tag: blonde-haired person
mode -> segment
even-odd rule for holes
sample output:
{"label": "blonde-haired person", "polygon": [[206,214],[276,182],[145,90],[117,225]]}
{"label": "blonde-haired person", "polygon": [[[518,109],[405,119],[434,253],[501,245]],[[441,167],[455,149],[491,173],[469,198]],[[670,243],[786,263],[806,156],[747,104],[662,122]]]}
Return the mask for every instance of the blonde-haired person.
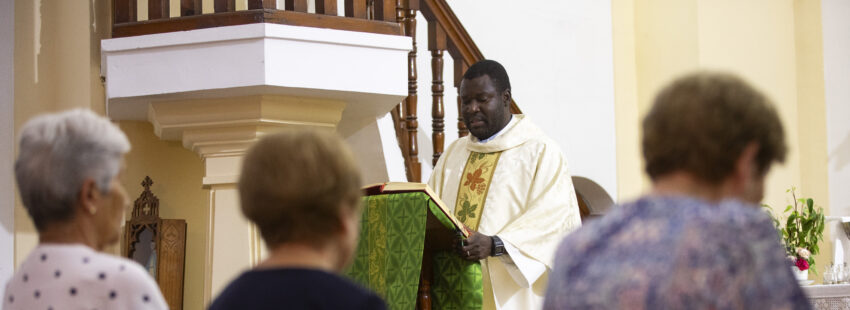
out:
{"label": "blonde-haired person", "polygon": [[118,179],[124,164],[124,154],[129,151],[130,145],[124,133],[107,119],[88,110],[77,109],[59,113],[40,115],[28,121],[21,129],[15,174],[21,199],[38,232],[39,242],[7,284],[2,309],[164,309],[168,308],[155,282],[140,265],[128,259],[100,253],[106,246],[119,241],[125,212],[129,203],[125,190]]}
{"label": "blonde-haired person", "polygon": [[758,91],[737,77],[722,73],[700,72],[679,78],[661,91],[643,122],[643,153],[647,172],[653,182],[651,193],[617,208],[602,218],[588,224],[567,237],[558,249],[545,300],[544,309],[808,309],[810,305],[790,270],[777,234],[770,219],[757,205],[763,195],[765,177],[773,163],[784,161],[787,151],[783,128],[773,104]]}
{"label": "blonde-haired person", "polygon": [[356,248],[360,222],[360,173],[350,151],[339,137],[333,134],[313,131],[290,131],[262,137],[248,152],[244,159],[239,185],[242,213],[257,226],[270,251],[270,256],[253,269],[244,273],[227,286],[211,305],[210,310],[235,309],[386,309],[385,304],[377,295],[338,275],[351,261]]}

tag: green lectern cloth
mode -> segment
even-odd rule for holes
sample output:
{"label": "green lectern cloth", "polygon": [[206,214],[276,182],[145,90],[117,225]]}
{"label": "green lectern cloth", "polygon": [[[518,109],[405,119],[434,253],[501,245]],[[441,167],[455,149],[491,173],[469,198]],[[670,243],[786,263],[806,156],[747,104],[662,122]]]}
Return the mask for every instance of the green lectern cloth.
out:
{"label": "green lectern cloth", "polygon": [[[415,309],[424,245],[427,215],[429,211],[448,228],[454,230],[455,228],[426,193],[410,192],[367,196],[363,198],[364,207],[361,223],[360,239],[353,263],[347,272],[349,277],[374,291],[384,298],[390,309],[397,310]],[[482,291],[480,263],[466,261],[450,253],[435,253],[433,262],[434,280],[432,286],[433,309],[481,309]]]}

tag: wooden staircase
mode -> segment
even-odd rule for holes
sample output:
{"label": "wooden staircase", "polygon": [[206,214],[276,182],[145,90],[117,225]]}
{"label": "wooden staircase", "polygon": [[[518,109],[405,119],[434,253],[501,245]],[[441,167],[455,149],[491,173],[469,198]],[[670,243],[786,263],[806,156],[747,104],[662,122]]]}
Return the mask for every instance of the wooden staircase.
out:
{"label": "wooden staircase", "polygon": [[[416,136],[418,128],[417,115],[417,70],[416,66],[417,44],[415,39],[416,11],[421,11],[428,24],[428,49],[431,53],[432,87],[432,141],[433,153],[432,164],[436,164],[444,149],[445,139],[445,107],[443,95],[444,90],[443,71],[443,58],[446,50],[454,62],[453,75],[453,85],[458,89],[464,73],[470,65],[485,59],[482,53],[445,0],[410,0],[403,21],[405,34],[413,38],[414,50],[409,54],[408,69],[409,94],[403,104],[393,111],[393,119],[396,125],[396,132],[405,160],[408,181],[421,183],[421,166],[418,156],[418,142]],[[459,137],[467,136],[468,132],[458,112],[457,127]],[[512,113],[517,114],[522,112],[513,101],[511,107]],[[460,110],[460,97],[458,97],[456,107]]]}

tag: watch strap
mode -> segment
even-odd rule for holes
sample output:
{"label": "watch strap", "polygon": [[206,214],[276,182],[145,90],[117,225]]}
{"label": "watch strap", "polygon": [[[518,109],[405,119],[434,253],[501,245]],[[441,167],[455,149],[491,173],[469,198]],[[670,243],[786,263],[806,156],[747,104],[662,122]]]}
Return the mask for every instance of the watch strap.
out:
{"label": "watch strap", "polygon": [[492,241],[491,256],[501,256],[505,254],[506,253],[503,241],[497,236],[493,236],[491,237]]}

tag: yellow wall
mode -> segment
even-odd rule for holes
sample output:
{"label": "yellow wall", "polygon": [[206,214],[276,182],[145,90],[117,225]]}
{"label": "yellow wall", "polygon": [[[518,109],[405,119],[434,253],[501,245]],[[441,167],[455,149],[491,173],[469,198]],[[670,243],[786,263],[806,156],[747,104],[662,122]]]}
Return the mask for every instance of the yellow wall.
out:
{"label": "yellow wall", "polygon": [[[60,0],[16,0],[15,5],[15,64],[14,72],[15,80],[14,127],[16,132],[25,121],[37,114],[52,111],[57,111],[77,107],[88,107],[103,114],[104,101],[103,88],[99,78],[99,39],[107,29],[108,17],[106,6],[101,5],[94,11],[87,5],[81,5],[77,2]],[[33,226],[19,200],[16,199],[15,216],[15,265],[18,266],[37,242],[37,236]],[[106,1],[97,0],[96,4]]]}
{"label": "yellow wall", "polygon": [[[797,143],[800,159],[800,192],[807,197],[812,197],[830,215],[829,196],[827,140],[826,125],[826,107],[823,56],[823,39],[820,1],[794,1],[795,23],[795,41],[797,80],[797,104],[799,139]],[[833,258],[832,238],[830,234],[831,230],[827,230],[825,234],[825,244],[821,246],[822,253],[815,258],[820,264],[818,268],[820,273]]]}
{"label": "yellow wall", "polygon": [[[787,141],[791,149],[786,164],[774,167],[767,180],[765,202],[780,209],[792,202],[784,190],[793,186],[798,187],[798,194],[811,197],[828,211],[828,189],[826,168],[825,115],[820,6],[819,1],[763,0],[741,1],[729,0],[618,0],[612,2],[617,129],[619,194],[621,200],[646,191],[650,185],[642,171],[638,125],[657,91],[675,77],[697,69],[709,69],[729,71],[742,76],[768,95],[776,104],[787,133]],[[831,246],[825,242],[817,259],[819,270],[831,260]]]}
{"label": "yellow wall", "polygon": [[187,223],[186,258],[184,281],[184,309],[202,309],[204,304],[203,295],[204,285],[206,236],[209,220],[208,215],[209,191],[202,189],[201,183],[204,173],[203,163],[198,155],[183,147],[180,141],[162,141],[154,133],[152,125],[147,122],[123,121],[118,124],[127,135],[132,145],[132,149],[126,156],[127,169],[121,180],[132,200],[136,199],[143,189],[141,183],[145,176],[150,176],[154,182],[151,190],[160,200],[160,218],[185,219]]}
{"label": "yellow wall", "polygon": [[[105,111],[104,87],[100,79],[100,40],[109,36],[109,0],[83,1],[50,0],[15,0],[15,71],[14,126],[16,133],[23,123],[37,114],[79,107],[89,108],[101,114]],[[185,218],[188,224],[184,298],[184,309],[203,309],[205,247],[207,224],[208,191],[202,189],[203,163],[197,155],[183,148],[179,142],[163,142],[156,137],[151,126],[144,122],[123,122],[119,124],[130,140],[133,149],[127,156],[127,170],[121,181],[133,198],[141,191],[139,184],[145,175],[151,176],[156,183],[152,189],[161,201],[161,216],[165,218]],[[26,212],[16,198],[14,230],[15,234],[15,267],[19,266],[37,243],[37,234]],[[105,251],[112,253],[120,253],[119,245],[115,245]]]}

